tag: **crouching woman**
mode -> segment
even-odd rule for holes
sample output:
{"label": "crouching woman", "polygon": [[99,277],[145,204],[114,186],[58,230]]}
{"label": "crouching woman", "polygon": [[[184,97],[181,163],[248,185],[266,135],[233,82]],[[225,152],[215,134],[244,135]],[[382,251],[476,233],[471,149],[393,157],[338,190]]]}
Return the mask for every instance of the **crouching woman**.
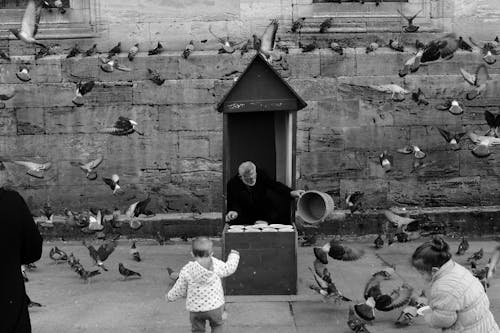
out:
{"label": "crouching woman", "polygon": [[441,238],[436,238],[419,246],[415,251],[412,257],[412,263],[428,284],[427,293],[430,308],[422,312],[425,320],[431,327],[440,329],[444,332],[477,333],[500,333],[500,330],[490,310],[490,302],[480,281],[467,269],[453,260],[447,243]]}

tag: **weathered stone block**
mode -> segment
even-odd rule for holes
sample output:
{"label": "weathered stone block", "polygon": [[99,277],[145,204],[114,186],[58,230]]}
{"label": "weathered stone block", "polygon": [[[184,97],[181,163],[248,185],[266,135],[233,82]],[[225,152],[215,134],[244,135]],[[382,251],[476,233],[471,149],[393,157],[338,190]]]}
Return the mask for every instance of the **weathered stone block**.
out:
{"label": "weathered stone block", "polygon": [[210,149],[209,157],[213,159],[220,160],[222,159],[223,153],[223,133],[221,132],[214,132],[209,135],[209,151]]}
{"label": "weathered stone block", "polygon": [[[393,75],[398,73],[398,72],[403,66],[407,59],[411,57],[410,52],[396,52],[388,48],[380,48],[374,52],[366,55],[365,48],[356,48],[355,57],[356,62],[355,69],[356,75],[363,76]],[[346,75],[352,75],[353,71],[349,71]]]}
{"label": "weathered stone block", "polygon": [[371,150],[384,149],[396,149],[407,144],[409,140],[409,128],[401,127],[375,127],[364,126],[360,127],[344,128],[344,135],[346,142],[346,148],[351,149]]}
{"label": "weathered stone block", "polygon": [[63,79],[68,81],[77,82],[81,79],[82,80],[87,80],[91,78],[97,78],[100,71],[100,65],[102,64],[96,55],[89,57],[84,57],[80,55],[74,58],[64,59],[60,59],[61,63],[61,69]]}
{"label": "weathered stone block", "polygon": [[[410,143],[417,146],[425,152],[429,150],[445,150],[449,149],[449,145],[446,141],[441,135],[435,126],[410,126]],[[457,130],[461,132],[463,131],[459,128],[444,128],[444,125],[443,128],[453,133]]]}
{"label": "weathered stone block", "polygon": [[300,154],[301,168],[300,166],[301,177],[307,178],[312,176],[317,177],[333,176],[338,177],[361,177],[365,175],[366,171],[367,158],[366,154],[359,152],[346,151],[340,152],[318,152],[313,151]]}
{"label": "weathered stone block", "polygon": [[335,77],[353,75],[356,71],[356,57],[355,49],[345,48],[343,56],[337,53],[330,49],[320,49],[320,71],[321,77]]}
{"label": "weathered stone block", "polygon": [[344,132],[340,129],[336,128],[320,127],[314,127],[309,130],[309,150],[314,152],[319,151],[331,151],[335,150],[340,151],[344,150],[346,143]]}
{"label": "weathered stone block", "polygon": [[486,206],[493,206],[498,205],[499,200],[500,196],[500,187],[498,186],[500,179],[497,173],[497,176],[491,177],[493,176],[481,177],[480,181],[481,205]]}
{"label": "weathered stone block", "polygon": [[337,80],[333,78],[324,78],[310,79],[304,78],[298,79],[292,78],[287,80],[291,87],[296,91],[298,95],[309,103],[311,101],[317,101],[325,99],[335,99],[337,95]]}
{"label": "weathered stone block", "polygon": [[304,109],[300,110],[297,114],[297,125],[298,129],[302,129],[305,130],[315,126],[316,123],[319,117],[318,112],[318,102],[316,101],[307,101],[307,105]]}
{"label": "weathered stone block", "polygon": [[[401,126],[410,125],[442,125],[440,126],[448,125],[457,126],[462,123],[462,116],[457,116],[453,115],[447,111],[441,111],[434,108],[434,105],[444,102],[440,100],[430,100],[428,106],[422,105],[418,106],[415,102],[411,101],[404,104],[398,104],[398,107],[393,110],[392,115],[395,125]],[[469,113],[468,109],[465,113]]]}
{"label": "weathered stone block", "polygon": [[3,64],[0,69],[0,83],[24,84],[23,82],[17,78],[16,74],[20,69],[20,65],[28,68],[31,78],[30,83],[56,83],[62,81],[61,70],[61,66],[58,59],[44,60],[43,58],[36,63],[32,60],[34,59],[22,58],[11,63]]}
{"label": "weathered stone block", "polygon": [[239,50],[232,54],[217,54],[217,51],[206,51],[204,52],[193,52],[188,59],[181,58],[181,54],[178,54],[179,71],[177,75],[177,79],[216,79],[233,78],[240,75],[247,66],[255,54],[255,50],[241,56]]}
{"label": "weathered stone block", "polygon": [[15,116],[17,120],[17,135],[45,134],[45,125],[44,108],[15,108]]}
{"label": "weathered stone block", "polygon": [[321,127],[335,127],[339,128],[344,127],[353,127],[362,125],[360,121],[360,111],[359,100],[325,100],[318,102],[318,119],[316,123],[321,125]]}
{"label": "weathered stone block", "polygon": [[0,111],[0,134],[1,136],[10,135],[16,135],[17,131],[17,123],[16,119],[15,110],[11,109],[3,109],[1,110]]}
{"label": "weathered stone block", "polygon": [[71,106],[73,105],[72,101],[75,92],[74,85],[70,84],[65,84],[47,83],[42,85],[28,84],[16,85],[16,95],[10,100],[13,107],[48,107]]}
{"label": "weathered stone block", "polygon": [[388,180],[380,179],[358,179],[354,180],[346,179],[340,179],[340,194],[341,202],[344,202],[343,208],[348,209],[345,205],[345,200],[349,194],[359,191],[364,192],[363,203],[363,208],[382,208],[387,207],[387,196],[389,189]]}
{"label": "weathered stone block", "polygon": [[196,131],[191,132],[179,132],[179,152],[181,157],[203,157],[207,158],[210,154],[210,142],[207,134]]}
{"label": "weathered stone block", "polygon": [[177,105],[159,106],[159,121],[161,130],[170,130],[174,131],[181,130],[222,130],[223,120],[223,115],[216,110],[215,109],[213,104],[186,104],[182,105]]}
{"label": "weathered stone block", "polygon": [[103,83],[96,85],[92,91],[85,96],[85,105],[97,105],[122,104],[132,104],[132,84]]}
{"label": "weathered stone block", "polygon": [[[487,157],[481,158],[475,157],[469,149],[463,149],[459,152],[460,166],[460,176],[482,176],[483,178],[487,178],[491,176],[495,177],[500,176],[500,163],[499,165],[500,157],[499,155],[500,151],[500,147],[490,147],[491,155]],[[470,146],[473,147],[472,143]]]}
{"label": "weathered stone block", "polygon": [[300,129],[297,130],[297,136],[296,149],[297,153],[310,151],[310,130],[308,129],[304,130]]}
{"label": "weathered stone block", "polygon": [[158,86],[149,81],[139,81],[134,84],[133,91],[133,104],[187,104],[204,104],[216,102],[214,90],[214,80],[167,80],[162,86]]}
{"label": "weathered stone block", "polygon": [[393,112],[400,105],[391,102],[385,101],[378,103],[359,100],[359,125],[366,126],[372,125],[381,126],[393,126],[395,123]]}
{"label": "weathered stone block", "polygon": [[304,78],[319,77],[321,73],[320,55],[319,50],[315,50],[311,52],[302,53],[300,49],[293,49],[285,58],[290,70],[290,77],[299,78]]}
{"label": "weathered stone block", "polygon": [[[411,91],[417,91],[419,87],[423,89],[427,98],[436,99],[457,98],[461,96],[465,96],[464,93],[470,90],[469,84],[465,82],[461,75],[453,75],[449,74],[447,75],[409,75],[404,78],[406,87]],[[431,87],[431,89],[425,89],[425,87]]]}

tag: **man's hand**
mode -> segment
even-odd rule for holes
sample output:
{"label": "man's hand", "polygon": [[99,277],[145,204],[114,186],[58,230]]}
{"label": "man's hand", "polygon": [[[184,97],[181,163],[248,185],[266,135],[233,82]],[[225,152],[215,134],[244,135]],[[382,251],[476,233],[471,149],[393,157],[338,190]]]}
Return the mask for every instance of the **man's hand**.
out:
{"label": "man's hand", "polygon": [[295,198],[299,198],[306,192],[303,190],[294,190],[290,192],[290,195]]}
{"label": "man's hand", "polygon": [[226,215],[225,220],[226,218],[226,222],[227,222],[231,221],[237,218],[238,217],[238,213],[235,211],[229,211]]}

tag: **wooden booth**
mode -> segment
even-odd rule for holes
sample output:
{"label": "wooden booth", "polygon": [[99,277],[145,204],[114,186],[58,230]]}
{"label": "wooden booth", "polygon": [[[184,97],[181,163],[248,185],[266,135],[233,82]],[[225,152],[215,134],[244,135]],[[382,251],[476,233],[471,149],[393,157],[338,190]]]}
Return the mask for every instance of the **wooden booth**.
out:
{"label": "wooden booth", "polygon": [[[230,178],[237,174],[239,165],[245,161],[252,161],[260,168],[264,169],[270,177],[295,189],[296,113],[307,105],[260,54],[256,54],[247,67],[218,105],[218,111],[223,113],[223,179],[224,185],[223,222],[227,211],[227,183]],[[273,294],[278,295],[297,294],[297,261],[296,257],[297,239],[297,232],[228,232],[227,225],[223,232],[223,255],[225,260],[231,249],[237,249],[241,255],[240,263],[236,273],[225,279],[225,292],[229,295],[254,295]],[[287,202],[289,209],[289,219],[280,223],[289,224],[294,222],[293,205]]]}

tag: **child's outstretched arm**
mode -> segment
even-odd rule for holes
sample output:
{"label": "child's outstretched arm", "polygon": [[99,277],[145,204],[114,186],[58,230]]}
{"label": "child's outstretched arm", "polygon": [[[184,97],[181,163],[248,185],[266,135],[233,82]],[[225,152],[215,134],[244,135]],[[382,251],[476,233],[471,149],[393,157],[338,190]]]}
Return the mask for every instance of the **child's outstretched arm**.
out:
{"label": "child's outstretched arm", "polygon": [[219,266],[219,268],[216,273],[221,277],[221,278],[226,277],[234,273],[236,270],[238,266],[240,257],[239,252],[235,250],[231,250],[231,251],[226,262]]}
{"label": "child's outstretched arm", "polygon": [[166,300],[172,302],[182,297],[186,297],[187,293],[187,289],[188,285],[186,277],[186,272],[182,269],[177,280],[174,285],[168,292],[166,295]]}
{"label": "child's outstretched arm", "polygon": [[452,326],[457,320],[458,300],[449,292],[442,291],[434,294],[430,301],[430,305],[431,309],[423,313],[424,319],[431,327],[436,328],[448,328]]}

